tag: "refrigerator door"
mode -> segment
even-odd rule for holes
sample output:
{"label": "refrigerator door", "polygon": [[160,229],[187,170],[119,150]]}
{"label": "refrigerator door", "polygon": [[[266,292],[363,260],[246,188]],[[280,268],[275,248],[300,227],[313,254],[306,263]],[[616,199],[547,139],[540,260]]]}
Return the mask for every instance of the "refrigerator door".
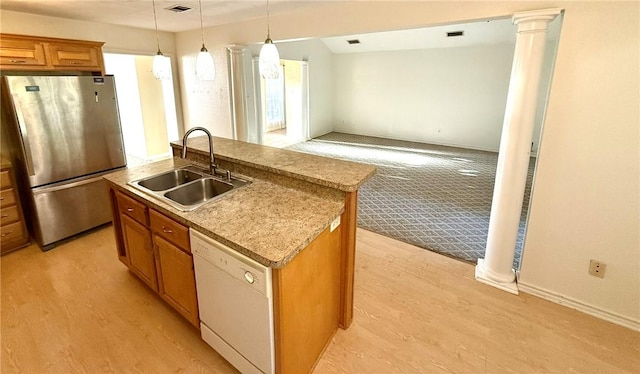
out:
{"label": "refrigerator door", "polygon": [[93,228],[111,221],[111,209],[108,196],[106,182],[101,175],[75,179],[38,188],[31,189],[31,197],[33,206],[32,215],[33,233],[39,245],[43,247],[86,230]]}
{"label": "refrigerator door", "polygon": [[124,166],[126,163],[113,77],[69,76],[11,76],[6,78],[14,109],[24,158],[30,185],[36,187]]}

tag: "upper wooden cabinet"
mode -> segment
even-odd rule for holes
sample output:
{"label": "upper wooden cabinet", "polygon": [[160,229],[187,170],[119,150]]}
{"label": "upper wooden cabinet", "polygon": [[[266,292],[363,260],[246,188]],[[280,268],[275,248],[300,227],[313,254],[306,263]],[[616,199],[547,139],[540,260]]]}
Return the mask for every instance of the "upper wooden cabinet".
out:
{"label": "upper wooden cabinet", "polygon": [[0,34],[0,70],[47,71],[84,71],[101,74],[105,74],[102,50],[103,42],[97,42],[27,36],[10,34]]}

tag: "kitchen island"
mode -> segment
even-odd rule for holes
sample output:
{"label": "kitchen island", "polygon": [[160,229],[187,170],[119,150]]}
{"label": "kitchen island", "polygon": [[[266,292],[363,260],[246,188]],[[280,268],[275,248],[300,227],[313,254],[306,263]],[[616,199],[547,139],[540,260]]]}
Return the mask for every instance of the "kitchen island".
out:
{"label": "kitchen island", "polygon": [[[107,176],[113,209],[115,230],[120,260],[191,322],[198,327],[197,304],[195,290],[186,296],[182,290],[176,295],[167,294],[167,265],[159,266],[162,249],[173,242],[184,257],[181,284],[188,284],[193,271],[186,266],[191,255],[188,243],[182,239],[172,239],[158,222],[175,222],[175,234],[191,228],[272,269],[276,372],[283,373],[307,372],[311,370],[338,327],[347,328],[351,322],[353,309],[353,280],[357,202],[357,190],[376,170],[372,166],[337,160],[214,137],[216,164],[220,167],[251,178],[251,184],[212,201],[191,212],[183,212],[132,187],[128,182],[195,163],[208,164],[209,158],[207,138],[189,139],[187,159],[173,158],[114,173]],[[181,144],[173,143],[174,153],[181,151]],[[140,245],[149,249],[145,252],[136,250]]]}

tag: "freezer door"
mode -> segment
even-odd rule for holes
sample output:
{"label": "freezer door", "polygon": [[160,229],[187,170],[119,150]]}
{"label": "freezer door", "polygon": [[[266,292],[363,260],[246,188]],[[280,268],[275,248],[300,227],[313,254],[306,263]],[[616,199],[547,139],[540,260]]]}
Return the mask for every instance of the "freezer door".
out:
{"label": "freezer door", "polygon": [[58,241],[111,221],[111,210],[105,181],[101,175],[96,177],[76,179],[70,181],[37,188],[31,190],[32,205],[31,216],[34,234],[39,245],[43,247]]}
{"label": "freezer door", "polygon": [[123,166],[126,164],[120,123],[113,77],[67,76],[13,76],[5,78],[10,91],[16,118],[24,160],[31,187],[40,186]]}

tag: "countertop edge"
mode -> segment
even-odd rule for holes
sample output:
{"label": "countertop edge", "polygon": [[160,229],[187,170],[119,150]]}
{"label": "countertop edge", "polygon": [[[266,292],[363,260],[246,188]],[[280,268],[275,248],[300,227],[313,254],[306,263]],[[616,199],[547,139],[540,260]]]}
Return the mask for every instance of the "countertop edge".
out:
{"label": "countertop edge", "polygon": [[[345,192],[355,192],[368,180],[377,172],[374,166],[368,173],[363,175],[359,182],[352,184],[345,184],[329,181],[325,179],[310,176],[276,168],[270,167],[270,166],[236,158],[223,154],[214,152],[216,158],[232,163],[236,163],[242,165],[300,180],[339,190]],[[203,156],[209,156],[208,152],[198,148],[189,147],[189,153],[193,152]],[[177,150],[182,150],[183,146],[180,141],[173,141],[169,145]],[[305,155],[321,157],[316,155],[306,154]]]}

